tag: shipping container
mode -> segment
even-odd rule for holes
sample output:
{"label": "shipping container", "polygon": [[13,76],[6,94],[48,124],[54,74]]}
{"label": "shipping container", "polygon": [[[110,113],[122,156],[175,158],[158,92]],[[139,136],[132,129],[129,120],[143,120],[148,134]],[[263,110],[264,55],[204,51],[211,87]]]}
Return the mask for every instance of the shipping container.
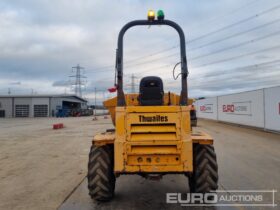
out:
{"label": "shipping container", "polygon": [[196,100],[195,106],[196,104],[197,115],[199,118],[203,118],[217,120],[217,97],[213,97],[211,98],[202,99],[197,101]]}
{"label": "shipping container", "polygon": [[265,101],[265,108],[264,112],[265,116],[265,129],[271,130],[280,131],[280,86],[278,87],[268,88],[264,89]]}
{"label": "shipping container", "polygon": [[276,86],[278,87],[274,87],[251,91],[239,93],[201,99],[197,100],[195,103],[198,118],[202,118],[222,121],[223,122],[228,122],[243,125],[251,126],[274,131],[280,132],[280,86]]}
{"label": "shipping container", "polygon": [[264,92],[262,88],[261,90],[251,91],[234,94],[227,95],[218,97],[218,120],[226,122],[234,123],[251,126],[257,127],[264,128]]}

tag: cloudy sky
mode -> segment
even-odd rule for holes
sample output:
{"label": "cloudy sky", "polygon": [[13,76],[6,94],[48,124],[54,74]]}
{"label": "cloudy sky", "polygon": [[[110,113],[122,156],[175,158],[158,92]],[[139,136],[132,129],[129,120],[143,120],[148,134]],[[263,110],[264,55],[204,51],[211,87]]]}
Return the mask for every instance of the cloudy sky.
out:
{"label": "cloudy sky", "polygon": [[[0,0],[0,94],[21,94],[72,93],[73,89],[70,84],[74,84],[72,68],[78,64],[84,67],[85,85],[82,95],[92,101],[94,97],[94,87],[98,90],[98,101],[111,96],[106,90],[114,85],[114,68],[116,43],[119,30],[127,22],[136,19],[145,19],[149,9],[164,10],[166,18],[175,21],[183,28],[186,38],[189,73],[189,91],[191,97],[213,96],[280,85],[280,2],[276,0],[201,0],[194,1],[178,0],[171,1],[125,0],[108,1],[104,0],[58,0],[54,1],[44,0]],[[161,76],[164,80],[165,91],[169,90],[178,92],[180,88],[180,80],[173,81],[172,68],[179,60],[178,36],[173,29],[163,26],[133,28],[126,33],[124,47],[124,59],[125,87],[127,91],[131,91],[131,75],[135,75],[136,91],[140,80],[143,76],[154,75]]]}

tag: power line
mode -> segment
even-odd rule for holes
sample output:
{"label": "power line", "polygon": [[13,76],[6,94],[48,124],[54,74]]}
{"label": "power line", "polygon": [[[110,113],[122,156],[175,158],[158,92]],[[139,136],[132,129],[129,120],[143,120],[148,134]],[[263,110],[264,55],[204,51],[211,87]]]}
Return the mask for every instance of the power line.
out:
{"label": "power line", "polygon": [[[240,7],[237,8],[233,10],[222,15],[217,16],[209,20],[203,22],[199,24],[199,27],[193,27],[196,28],[201,28],[201,25],[209,24],[209,22],[215,22],[216,20],[220,20],[220,19],[228,16],[238,12],[243,9],[251,5],[256,2],[261,1],[263,0],[255,0],[250,2],[249,2]],[[158,54],[162,53],[162,49],[161,51],[156,52],[149,55],[142,56],[137,58],[126,61],[127,63],[138,60],[138,59],[142,59],[142,57],[152,56]],[[170,50],[174,49],[178,47],[178,45],[171,46],[173,47],[167,48]],[[193,29],[194,28],[189,29],[192,31]],[[173,38],[173,35],[172,37],[169,38]],[[159,42],[162,43],[163,41]],[[166,40],[164,41],[165,43],[166,41]],[[136,51],[135,49],[134,51]]]}
{"label": "power line", "polygon": [[[229,58],[216,61],[207,63],[197,66],[191,67],[194,68],[198,68],[205,67],[211,65],[228,61],[234,60],[239,58],[248,56],[256,54],[263,52],[272,50],[280,48],[280,44],[279,46],[277,46],[260,50],[259,51],[255,51],[232,57]],[[135,74],[140,74],[152,71],[159,69],[162,69],[168,67],[174,66],[174,64],[167,64],[156,67],[150,68],[144,71],[141,71],[141,73],[137,73]],[[254,64],[257,65],[259,64]]]}
{"label": "power line", "polygon": [[[215,72],[212,76],[211,74],[207,76],[196,78],[191,79],[190,81],[198,81],[198,84],[200,80],[203,79],[203,82],[207,83],[210,81],[220,81],[222,80],[218,77],[221,76],[222,76],[224,81],[225,79],[226,81],[231,79],[236,78],[240,79],[240,78],[244,79],[244,75],[247,75],[252,77],[257,76],[259,75],[255,73],[259,71],[268,71],[269,69],[269,73],[275,73],[275,72],[279,74],[280,73],[276,67],[279,67],[279,64],[274,64],[276,65],[264,66],[260,66],[248,68],[242,68],[238,70],[239,69],[233,69],[233,71],[225,72],[224,73],[219,75],[215,75]],[[252,75],[252,70],[254,73]]]}
{"label": "power line", "polygon": [[[189,79],[191,81],[208,78],[211,77],[216,77],[222,75],[231,74],[233,73],[246,71],[259,68],[263,68],[279,66],[280,64],[280,59],[278,59],[274,60],[260,63],[257,63],[252,65],[242,66],[234,68],[227,69],[217,70],[214,72],[200,73],[194,76],[198,77]],[[174,82],[174,80],[171,81],[166,84],[168,84]]]}
{"label": "power line", "polygon": [[233,14],[238,12],[243,9],[255,3],[256,2],[263,1],[261,0],[256,0],[249,2],[240,7],[239,7],[235,9],[230,12],[228,12],[224,14],[213,18],[201,24],[200,25],[199,27],[196,27],[200,29],[201,28],[201,25],[209,24],[211,22],[216,22],[214,21],[219,20]]}
{"label": "power line", "polygon": [[[229,50],[243,46],[249,44],[265,39],[270,37],[273,36],[279,35],[280,31],[278,31],[258,38],[243,42],[239,44],[230,46],[230,47],[223,48],[216,51],[212,52],[202,55],[192,58],[188,59],[188,61],[196,60],[201,58],[215,54]],[[146,64],[152,62],[165,59],[166,58],[172,57],[178,55],[178,53],[174,53],[167,56],[164,56],[147,61],[145,61],[130,65],[126,66],[127,67],[137,66]]]}
{"label": "power line", "polygon": [[[275,10],[280,9],[280,4],[267,10],[265,10],[261,12],[247,18],[241,20],[229,25],[223,27],[216,30],[203,35],[196,38],[190,40],[186,42],[186,46],[187,45],[200,39],[202,39],[209,36],[235,26],[249,21],[255,18],[257,18],[270,12]],[[161,54],[174,49],[178,48],[181,45],[175,45],[168,48],[162,50],[155,53],[140,57],[142,58],[140,59],[147,58],[148,58],[155,55]],[[133,59],[133,61],[140,60],[138,59]],[[126,63],[132,62],[132,59],[131,61],[127,61]],[[279,22],[279,19],[278,20]]]}
{"label": "power line", "polygon": [[216,72],[208,73],[200,73],[195,76],[199,76],[201,78],[211,76],[217,76],[225,73],[226,72],[233,72],[240,71],[246,69],[256,68],[263,67],[269,65],[280,65],[276,63],[280,63],[280,59],[276,59],[276,60],[269,61],[260,63],[258,63],[251,65],[244,66],[223,70],[225,69],[219,70],[214,71]]}
{"label": "power line", "polygon": [[176,55],[178,55],[178,53],[172,53],[174,54],[170,54],[170,55],[157,58],[147,61],[140,62],[138,63],[125,66],[126,67],[132,67],[141,65],[149,63],[160,60],[167,58],[172,57]]}
{"label": "power line", "polygon": [[271,12],[280,8],[280,4],[268,9],[254,15],[250,16],[246,18],[236,22],[228,25],[216,30],[203,35],[193,39],[188,43],[193,42],[194,42],[200,39],[202,39],[211,35],[216,34],[214,33],[220,32],[232,27],[245,23],[251,20],[259,17],[266,14]]}
{"label": "power line", "polygon": [[[280,58],[278,61],[277,59],[272,61],[267,62],[259,63],[247,66],[240,67],[233,69],[228,70],[229,71],[233,71],[237,69],[247,68],[249,67],[253,67],[261,65],[266,65],[275,63],[280,62]],[[174,66],[174,64],[168,64],[170,65],[165,65],[154,68],[151,68],[147,70],[143,71],[140,71],[142,72],[138,74],[140,74],[152,71],[153,70],[161,69],[164,68]],[[226,70],[223,70],[223,72],[226,71]],[[279,45],[278,47],[280,47]],[[193,68],[195,68],[194,66]]]}
{"label": "power line", "polygon": [[[227,37],[217,40],[213,42],[208,43],[195,48],[190,49],[189,51],[193,51],[200,48],[210,45],[238,36],[255,30],[260,29],[269,25],[274,24],[280,21],[280,19],[275,19],[277,20],[272,21],[257,27],[255,27],[251,29],[231,35]],[[169,55],[154,59],[149,61],[143,62],[128,66],[128,67],[137,65],[146,64],[146,63],[155,61],[160,60],[164,58],[167,58],[172,57],[177,55],[179,53],[174,53]],[[263,37],[252,40],[239,44],[238,47],[253,42],[266,38],[269,38],[265,36],[266,37]],[[207,55],[203,55],[194,58],[188,59],[188,61],[197,59],[199,57],[203,57]],[[236,48],[234,47],[230,47],[228,48],[224,48],[223,51],[226,50]],[[168,49],[173,49],[178,47],[179,46],[174,46]],[[159,54],[163,52],[161,51],[162,52],[158,52],[155,54]],[[272,33],[271,36],[275,35],[277,34]],[[280,31],[275,32],[278,34],[279,32]],[[152,56],[151,54],[149,57]],[[213,54],[212,52],[211,54]],[[280,6],[279,7],[280,9]],[[209,54],[210,56],[210,53]]]}
{"label": "power line", "polygon": [[201,49],[201,48],[215,44],[226,40],[232,38],[245,34],[249,32],[251,32],[255,30],[262,29],[260,28],[266,27],[273,24],[280,22],[280,19],[277,19],[273,21],[267,23],[250,29],[245,31],[240,32],[233,34],[230,35],[219,39],[202,45],[197,47],[188,49],[188,52],[198,50],[196,49]]}
{"label": "power line", "polygon": [[[231,87],[234,85],[245,83],[247,85],[253,82],[260,83],[260,81],[252,81],[256,76],[255,74],[251,75],[247,71],[246,75],[242,75],[242,79],[244,80],[240,80],[240,78],[237,78],[237,76],[235,78],[231,76],[227,79],[223,79],[223,80],[216,79],[208,81],[203,84],[199,82],[198,83],[191,86],[191,87],[195,88],[212,85],[219,86],[220,86],[225,83],[229,86]],[[262,79],[269,79],[270,81],[276,79],[277,81],[279,80],[275,78],[270,75],[262,75]],[[275,74],[275,76],[280,76],[279,73],[279,68],[275,69],[275,71],[271,72]],[[271,69],[259,69],[259,71],[268,71]],[[238,79],[238,81],[236,81],[236,79]],[[235,80],[233,80],[234,78]]]}
{"label": "power line", "polygon": [[165,52],[178,48],[178,45],[173,45],[175,46],[172,46],[163,50],[158,51],[154,53],[148,54],[150,55],[145,55],[137,58],[126,61],[126,63],[132,63],[139,60],[151,57],[152,56],[159,55],[157,54],[162,54],[164,50]]}
{"label": "power line", "polygon": [[207,63],[200,65],[192,67],[195,68],[199,68],[212,65],[214,64],[221,63],[237,59],[239,58],[248,56],[256,54],[263,52],[269,51],[273,50],[278,49],[280,48],[280,45],[278,45],[276,46],[264,49],[257,51],[255,51],[251,52],[236,56],[228,58],[215,61]]}
{"label": "power line", "polygon": [[248,44],[251,44],[259,41],[270,37],[275,36],[280,34],[280,31],[275,31],[277,32],[271,33],[269,34],[258,38],[243,42],[236,45],[232,45],[232,46],[220,49],[216,51],[214,51],[209,53],[194,57],[190,59],[189,58],[189,62],[191,60],[195,60],[205,57],[215,54],[223,52],[229,50],[234,49],[239,47],[244,46]]}
{"label": "power line", "polygon": [[[255,18],[257,18],[259,17],[275,10],[278,10],[280,7],[280,5],[277,5],[273,7],[251,16],[236,22],[218,29],[214,31],[208,33],[198,37],[190,40],[191,41],[187,41],[186,45],[187,45],[200,39],[202,39],[209,36],[235,26],[249,21]],[[175,49],[179,47],[179,45],[176,45],[169,47],[157,52],[147,55],[141,57],[137,59],[133,59],[128,61],[125,62],[127,63],[132,63],[137,61],[141,59],[149,58],[156,55],[168,52],[169,51]],[[110,69],[114,68],[113,64],[112,66],[106,66],[98,68],[94,71],[97,71],[110,68]],[[176,54],[174,53],[163,58],[173,57],[171,56],[177,55],[177,52]],[[159,59],[154,59],[150,62],[157,60]],[[274,22],[272,23],[267,23],[269,24],[273,24]],[[256,30],[257,26],[255,29],[253,29],[251,30]],[[278,19],[277,19],[276,22],[280,20]],[[248,32],[250,31],[246,31],[246,33]],[[201,48],[201,45],[200,47],[197,48]],[[261,26],[264,27],[264,25]],[[233,36],[229,37],[232,38],[232,37]],[[134,65],[139,65],[137,64],[136,64]]]}
{"label": "power line", "polygon": [[[228,16],[240,11],[241,10],[251,5],[256,2],[261,1],[263,0],[254,0],[252,1],[247,3],[242,6],[235,9],[230,12],[228,12],[225,14],[217,16],[211,19],[199,24],[199,27],[194,27],[201,29],[201,25],[209,24],[209,22],[215,22],[215,20],[220,20],[220,19]],[[127,61],[126,61],[127,63],[135,61],[139,59],[140,59],[155,55],[162,53],[162,51],[160,51],[147,55],[139,57],[138,58]],[[178,45],[176,45],[171,47],[166,49],[166,50],[170,50],[174,49],[178,47]],[[194,29],[192,28],[188,30],[192,31]]]}
{"label": "power line", "polygon": [[[246,86],[250,83],[255,82],[258,84],[265,81],[262,79],[270,79],[270,81],[278,81],[280,76],[279,67],[279,63],[274,65],[268,66],[253,66],[249,69],[246,65],[244,68],[240,68],[240,67],[232,69],[227,72],[219,75],[224,77],[222,78],[216,76],[212,76],[208,77],[207,76],[196,78],[189,80],[190,82],[189,88],[191,89],[196,88],[205,88],[210,86],[211,87],[213,86],[218,87],[223,85],[226,83],[229,87],[233,87],[235,85],[244,83]],[[259,74],[256,74],[256,72],[264,72],[266,73],[262,74],[261,81],[257,81],[255,80]],[[168,88],[171,84],[175,81],[171,81],[166,83]],[[232,75],[238,70],[239,68],[240,74],[236,75]],[[240,77],[244,80],[240,82]],[[203,82],[199,80],[202,78]],[[250,71],[254,71],[253,73]],[[280,61],[279,59],[278,62]]]}
{"label": "power line", "polygon": [[[223,70],[207,73],[201,73],[195,76],[200,76],[197,78],[193,78],[188,81],[199,81],[202,77],[205,83],[205,78],[212,78],[216,78],[213,80],[211,79],[211,85],[213,81],[220,81],[220,79],[216,77],[220,75],[226,75],[230,78],[232,78],[232,76],[228,76],[237,72],[241,72],[243,76],[241,77],[244,78],[244,73],[247,74],[249,74],[251,70],[264,71],[270,70],[272,68],[274,69],[269,73],[278,73],[278,69],[276,69],[274,68],[280,65],[280,59],[276,59],[276,60],[269,61],[260,63],[258,63],[251,65],[243,66],[235,68],[224,70],[223,68]],[[175,81],[171,81],[166,83],[167,85],[172,83]],[[200,87],[197,85],[191,85],[191,87]],[[253,77],[256,74],[252,74]],[[129,85],[132,86],[129,88],[133,87],[133,85]],[[160,68],[161,68],[165,66],[161,66]],[[208,85],[209,81],[207,81],[207,83]]]}
{"label": "power line", "polygon": [[174,66],[174,64],[168,64],[160,66],[154,68],[150,68],[144,71],[139,72],[141,73],[137,73],[135,74],[140,74],[152,71],[159,69],[162,69],[168,67]]}

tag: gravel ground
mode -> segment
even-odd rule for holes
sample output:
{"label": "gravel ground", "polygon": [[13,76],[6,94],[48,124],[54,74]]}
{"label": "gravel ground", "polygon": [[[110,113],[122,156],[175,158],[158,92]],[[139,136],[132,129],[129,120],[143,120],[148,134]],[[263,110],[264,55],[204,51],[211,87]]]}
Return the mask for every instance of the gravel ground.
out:
{"label": "gravel ground", "polygon": [[[78,209],[182,209],[177,205],[166,204],[165,197],[167,192],[177,192],[181,193],[188,192],[187,178],[181,175],[168,175],[158,182],[146,180],[138,176],[122,176],[117,179],[116,196],[111,202],[103,203],[93,202],[89,197],[85,178],[86,174],[89,148],[94,134],[112,127],[111,120],[100,117],[98,121],[92,121],[92,117],[83,117],[79,118],[56,118],[0,119],[0,209],[44,209],[55,209],[59,208],[65,210]],[[274,199],[279,206],[280,199],[279,195],[280,181],[280,135],[211,121],[200,120],[199,125],[196,129],[205,131],[214,137],[219,167],[219,188],[225,190],[279,190]],[[65,124],[65,128],[58,130],[52,130],[52,124],[60,122]],[[232,207],[220,208],[206,208],[209,209],[255,209],[257,208]],[[257,209],[268,209],[265,207]]]}
{"label": "gravel ground", "polygon": [[[215,139],[214,144],[217,155],[219,170],[219,190],[223,190],[227,191],[227,195],[232,194],[231,190],[275,190],[279,191],[275,195],[275,203],[279,205],[275,208],[269,207],[246,207],[242,206],[210,207],[182,207],[178,204],[166,204],[166,193],[184,193],[189,192],[187,177],[180,175],[165,175],[162,180],[158,181],[147,180],[136,175],[125,175],[117,178],[116,187],[116,194],[114,198],[111,202],[101,203],[95,202],[91,200],[88,194],[87,183],[86,179],[82,182],[66,201],[61,205],[60,210],[91,210],[95,209],[102,210],[119,210],[128,209],[132,210],[153,209],[166,209],[175,210],[179,209],[214,210],[256,210],[279,209],[280,199],[279,193],[280,187],[280,135],[226,124],[203,120],[199,120],[197,130],[202,130],[210,134]],[[267,203],[272,203],[272,193],[266,193],[262,196]]]}
{"label": "gravel ground", "polygon": [[[111,127],[111,121],[99,117],[99,121],[92,121],[92,117],[82,117],[78,118],[27,118],[0,119],[0,209],[30,209],[56,209],[76,186],[81,182],[86,175],[88,154],[92,138],[95,133]],[[52,129],[53,123],[64,123],[65,128],[57,130]]]}

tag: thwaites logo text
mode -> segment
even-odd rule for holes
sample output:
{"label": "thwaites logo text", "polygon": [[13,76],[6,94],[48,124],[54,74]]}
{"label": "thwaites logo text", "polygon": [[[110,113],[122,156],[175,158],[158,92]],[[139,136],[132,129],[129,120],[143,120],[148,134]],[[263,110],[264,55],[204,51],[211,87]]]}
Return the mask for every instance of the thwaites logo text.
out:
{"label": "thwaites logo text", "polygon": [[168,122],[168,116],[154,115],[156,116],[149,116],[139,115],[139,121],[142,122]]}

